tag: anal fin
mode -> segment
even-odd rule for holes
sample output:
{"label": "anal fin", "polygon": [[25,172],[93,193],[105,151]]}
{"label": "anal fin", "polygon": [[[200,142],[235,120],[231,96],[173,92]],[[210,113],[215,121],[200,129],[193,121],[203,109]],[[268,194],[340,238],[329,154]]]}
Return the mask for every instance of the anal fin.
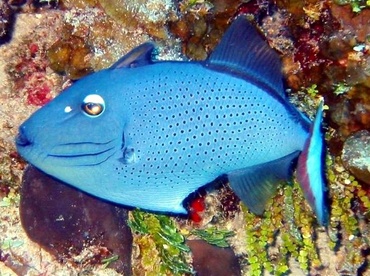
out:
{"label": "anal fin", "polygon": [[278,159],[265,163],[256,165],[228,173],[228,179],[232,189],[241,200],[249,209],[253,213],[260,215],[264,212],[266,202],[275,194],[277,186],[280,181],[286,180],[291,177],[291,169],[292,161],[297,158],[299,152],[297,151]]}

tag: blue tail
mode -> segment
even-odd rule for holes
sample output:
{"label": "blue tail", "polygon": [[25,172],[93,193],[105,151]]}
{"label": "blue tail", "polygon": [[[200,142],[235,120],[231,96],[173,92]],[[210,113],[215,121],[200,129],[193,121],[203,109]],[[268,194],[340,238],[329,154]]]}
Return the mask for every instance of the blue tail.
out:
{"label": "blue tail", "polygon": [[297,178],[311,207],[315,211],[318,221],[322,226],[327,226],[329,214],[325,198],[325,190],[326,188],[324,175],[323,146],[323,135],[321,130],[321,126],[323,111],[323,102],[321,102],[317,111],[315,120],[311,126],[309,138],[307,140],[303,150],[298,159]]}

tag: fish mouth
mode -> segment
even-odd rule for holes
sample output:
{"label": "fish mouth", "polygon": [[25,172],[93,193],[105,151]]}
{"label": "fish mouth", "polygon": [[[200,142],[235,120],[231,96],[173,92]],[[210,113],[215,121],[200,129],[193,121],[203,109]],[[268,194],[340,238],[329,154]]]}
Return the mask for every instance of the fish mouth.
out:
{"label": "fish mouth", "polygon": [[19,132],[15,139],[15,143],[17,147],[26,147],[32,145],[32,143],[29,139],[25,133],[23,128],[21,128],[20,127]]}
{"label": "fish mouth", "polygon": [[45,158],[45,162],[49,162],[54,165],[70,167],[75,166],[91,166],[98,165],[105,162],[115,154],[120,147],[120,144],[116,142],[118,139],[114,139],[107,142],[79,142],[60,144],[56,146],[47,154]]}

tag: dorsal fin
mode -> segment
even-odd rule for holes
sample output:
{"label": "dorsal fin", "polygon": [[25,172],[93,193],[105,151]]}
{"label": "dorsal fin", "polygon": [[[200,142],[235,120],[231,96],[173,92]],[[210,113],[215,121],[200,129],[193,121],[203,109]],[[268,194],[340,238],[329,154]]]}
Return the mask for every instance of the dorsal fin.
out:
{"label": "dorsal fin", "polygon": [[152,64],[153,62],[152,58],[154,49],[155,49],[155,45],[151,42],[147,42],[140,45],[133,49],[125,55],[122,57],[109,68],[111,69],[115,69],[133,67],[137,67]]}
{"label": "dorsal fin", "polygon": [[285,98],[282,79],[281,66],[281,62],[279,56],[274,50],[270,48],[266,41],[264,41],[254,26],[249,23],[245,17],[239,16],[231,25],[224,35],[220,43],[206,61],[206,66],[219,70],[227,71],[266,86]]}

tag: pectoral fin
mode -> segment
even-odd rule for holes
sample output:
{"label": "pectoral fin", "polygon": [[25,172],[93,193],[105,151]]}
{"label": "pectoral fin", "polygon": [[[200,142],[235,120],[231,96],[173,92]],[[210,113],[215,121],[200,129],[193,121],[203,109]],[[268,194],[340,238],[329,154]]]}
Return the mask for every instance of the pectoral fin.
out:
{"label": "pectoral fin", "polygon": [[123,149],[123,157],[119,160],[124,164],[132,164],[137,162],[137,156],[134,148],[127,147]]}
{"label": "pectoral fin", "polygon": [[273,161],[269,162],[234,171],[228,174],[229,183],[232,189],[245,205],[255,214],[260,215],[264,212],[266,202],[275,194],[277,186],[280,181],[286,180],[291,177],[291,165],[293,160],[297,158],[299,152],[294,152],[294,153]]}

